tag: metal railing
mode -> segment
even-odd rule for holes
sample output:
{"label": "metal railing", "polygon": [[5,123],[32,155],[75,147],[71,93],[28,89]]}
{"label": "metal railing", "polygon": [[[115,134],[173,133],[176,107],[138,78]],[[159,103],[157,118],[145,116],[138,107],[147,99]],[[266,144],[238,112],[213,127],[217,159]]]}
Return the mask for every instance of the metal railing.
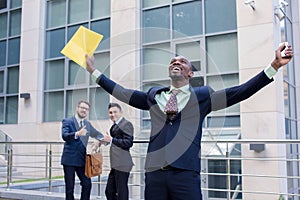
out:
{"label": "metal railing", "polygon": [[[299,153],[293,157],[284,156],[267,156],[263,153],[256,153],[255,156],[236,155],[232,155],[232,151],[229,147],[237,144],[244,148],[251,144],[278,145],[284,145],[288,150],[290,145],[296,145],[298,150],[300,140],[240,140],[235,140],[202,141],[202,145],[209,144],[226,144],[226,152],[225,156],[201,155],[202,162],[208,163],[221,161],[223,171],[212,171],[208,165],[206,167],[202,165],[201,178],[202,176],[202,192],[206,195],[206,199],[240,199],[247,194],[264,195],[272,195],[284,199],[299,199],[300,172],[299,170],[300,164]],[[1,186],[9,190],[16,188],[22,189],[41,190],[46,191],[49,195],[54,191],[53,188],[60,188],[59,192],[63,192],[63,172],[60,160],[63,142],[48,142],[44,141],[38,142],[0,142],[0,145],[4,145],[8,147],[6,152],[1,156],[6,159],[5,164],[0,165],[7,170],[1,170],[0,179]],[[132,154],[135,164],[131,174],[129,183],[131,196],[132,199],[143,199],[144,181],[144,171],[143,166],[146,154],[146,150],[148,141],[143,141],[135,141],[132,150]],[[252,173],[242,170],[239,173],[231,171],[232,167],[232,162],[248,162],[253,162],[260,163],[265,163],[270,162],[287,164],[290,166],[297,166],[292,171],[294,172],[287,175],[287,171],[282,171],[276,174],[268,174]],[[252,179],[258,179],[262,178],[265,180],[283,180],[288,188],[282,191],[254,190],[242,187],[249,178]],[[110,169],[109,162],[109,153],[108,148],[104,147],[102,151],[104,157],[103,168],[103,175],[92,179],[94,186],[94,195],[99,196],[104,196],[104,189],[108,173]],[[212,185],[214,179],[219,180],[225,180],[222,187]],[[289,191],[289,188],[294,190]]]}

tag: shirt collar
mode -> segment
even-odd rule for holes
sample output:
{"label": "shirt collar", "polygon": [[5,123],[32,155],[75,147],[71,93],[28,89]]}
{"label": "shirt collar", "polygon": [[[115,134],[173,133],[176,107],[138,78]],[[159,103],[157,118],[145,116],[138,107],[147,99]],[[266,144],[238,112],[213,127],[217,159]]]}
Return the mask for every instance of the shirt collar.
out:
{"label": "shirt collar", "polygon": [[188,93],[189,91],[189,84],[186,85],[179,88],[177,88],[172,85],[170,87],[170,91],[167,92],[170,93],[172,92],[172,90],[176,89],[181,91],[183,93]]}
{"label": "shirt collar", "polygon": [[120,122],[123,118],[123,116],[121,117],[116,121],[114,122],[115,124],[119,124]]}

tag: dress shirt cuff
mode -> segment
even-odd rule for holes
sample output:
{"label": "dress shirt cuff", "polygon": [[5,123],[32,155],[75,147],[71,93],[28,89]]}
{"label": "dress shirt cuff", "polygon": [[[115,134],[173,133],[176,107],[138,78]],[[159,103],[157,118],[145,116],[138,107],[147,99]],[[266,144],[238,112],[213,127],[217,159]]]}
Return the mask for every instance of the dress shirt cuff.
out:
{"label": "dress shirt cuff", "polygon": [[95,69],[97,70],[94,70],[93,74],[92,72],[92,80],[95,81],[96,81],[98,77],[102,74],[99,70]]}
{"label": "dress shirt cuff", "polygon": [[277,71],[270,65],[264,69],[264,71],[268,78],[271,79],[276,75]]}
{"label": "dress shirt cuff", "polygon": [[74,137],[76,139],[78,139],[78,136],[75,134],[78,132],[75,132]]}

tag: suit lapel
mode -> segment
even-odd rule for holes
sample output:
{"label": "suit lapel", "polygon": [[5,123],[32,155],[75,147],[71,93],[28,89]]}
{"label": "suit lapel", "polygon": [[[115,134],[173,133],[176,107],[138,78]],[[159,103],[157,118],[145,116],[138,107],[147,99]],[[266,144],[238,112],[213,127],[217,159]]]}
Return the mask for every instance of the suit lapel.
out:
{"label": "suit lapel", "polygon": [[80,131],[79,125],[74,115],[72,118],[73,124],[78,132],[79,129]]}

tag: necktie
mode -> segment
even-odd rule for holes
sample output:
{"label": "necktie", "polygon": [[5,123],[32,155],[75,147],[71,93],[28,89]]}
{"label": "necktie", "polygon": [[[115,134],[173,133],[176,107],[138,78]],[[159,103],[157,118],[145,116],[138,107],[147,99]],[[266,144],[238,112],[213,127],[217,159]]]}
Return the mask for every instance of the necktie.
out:
{"label": "necktie", "polygon": [[166,112],[168,114],[176,114],[178,112],[178,108],[176,95],[180,93],[182,91],[178,90],[172,90],[172,93],[165,107],[164,112]]}
{"label": "necktie", "polygon": [[80,130],[83,126],[83,121],[81,120],[79,124],[79,125]]}

